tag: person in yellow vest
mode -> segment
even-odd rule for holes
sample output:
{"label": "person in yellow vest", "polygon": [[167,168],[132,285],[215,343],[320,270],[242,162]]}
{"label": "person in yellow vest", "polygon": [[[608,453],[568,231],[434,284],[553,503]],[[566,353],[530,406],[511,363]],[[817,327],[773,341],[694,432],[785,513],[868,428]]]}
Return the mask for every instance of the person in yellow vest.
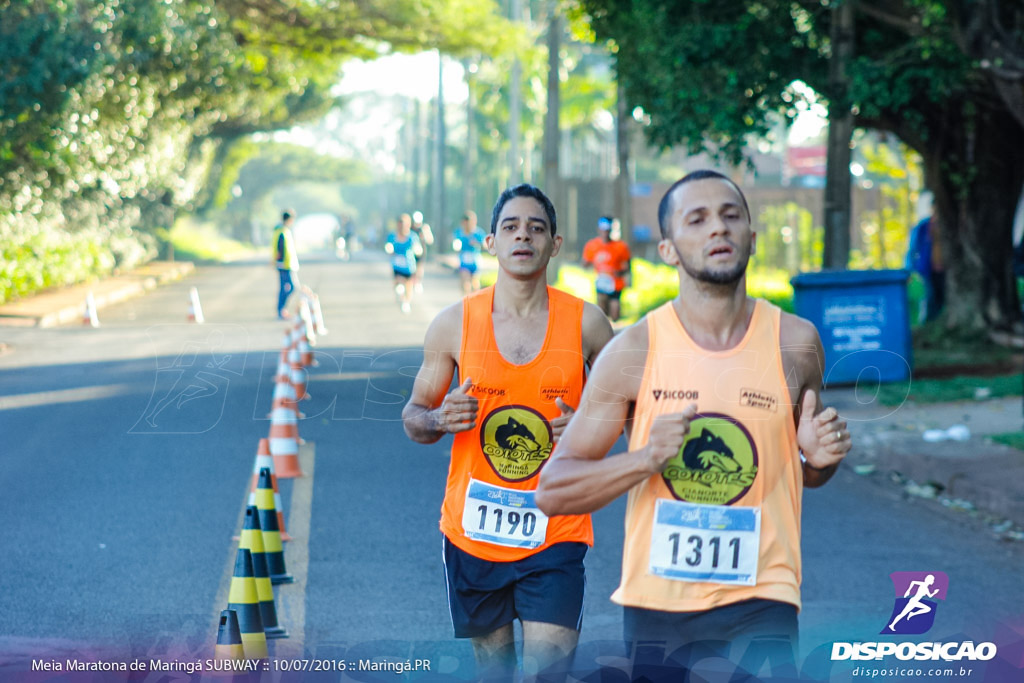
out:
{"label": "person in yellow vest", "polygon": [[291,227],[294,222],[294,210],[285,210],[282,214],[282,220],[274,229],[271,241],[272,251],[272,260],[279,273],[280,285],[277,306],[277,315],[279,319],[286,319],[291,316],[285,309],[288,298],[297,285],[297,272],[299,268],[299,264]]}
{"label": "person in yellow vest", "polygon": [[[405,432],[415,442],[430,444],[450,433],[455,435],[440,523],[451,614],[456,638],[471,638],[479,675],[510,680],[517,665],[513,623],[519,618],[523,634],[523,671],[532,674],[573,653],[581,624],[584,591],[583,558],[594,539],[589,514],[548,518],[532,501],[539,474],[580,398],[588,366],[612,335],[610,324],[597,307],[546,285],[547,262],[560,250],[562,238],[556,234],[556,215],[550,200],[538,188],[524,184],[505,190],[495,204],[484,246],[500,264],[496,284],[468,295],[438,314],[425,335],[423,362],[403,414]],[[456,371],[458,386],[449,393]]]}
{"label": "person in yellow vest", "polygon": [[[624,606],[625,642],[660,642],[684,658],[703,646],[719,656],[743,656],[737,643],[781,645],[772,656],[792,663],[796,645],[801,576],[800,532],[802,488],[824,485],[851,447],[850,433],[834,407],[823,409],[819,398],[825,356],[816,328],[809,322],[746,294],[746,268],[756,243],[747,202],[741,190],[723,174],[705,170],[686,175],[668,190],[659,207],[661,259],[678,269],[679,295],[619,334],[605,349],[592,371],[580,405],[541,476],[535,502],[545,515],[578,515],[595,511],[628,491],[621,583],[611,600]],[[605,457],[629,423],[629,452]],[[634,679],[643,672],[634,660]]]}

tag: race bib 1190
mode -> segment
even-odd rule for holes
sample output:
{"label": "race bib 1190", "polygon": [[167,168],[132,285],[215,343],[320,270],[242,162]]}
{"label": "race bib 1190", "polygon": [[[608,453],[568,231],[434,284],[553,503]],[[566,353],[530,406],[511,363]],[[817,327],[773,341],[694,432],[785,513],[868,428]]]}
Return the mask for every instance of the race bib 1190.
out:
{"label": "race bib 1190", "polygon": [[467,538],[503,546],[532,549],[541,546],[545,542],[548,519],[534,504],[534,491],[507,489],[471,479],[467,490],[462,521],[463,529]]}

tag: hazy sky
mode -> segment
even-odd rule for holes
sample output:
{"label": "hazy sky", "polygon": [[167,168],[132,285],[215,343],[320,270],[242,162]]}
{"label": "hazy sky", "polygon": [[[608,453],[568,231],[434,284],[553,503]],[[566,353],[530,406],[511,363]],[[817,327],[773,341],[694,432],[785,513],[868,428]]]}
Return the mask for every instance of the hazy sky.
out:
{"label": "hazy sky", "polygon": [[[393,170],[398,128],[400,124],[393,111],[380,106],[369,106],[358,98],[359,93],[374,92],[380,95],[403,95],[426,102],[437,95],[438,52],[432,51],[410,55],[404,54],[387,55],[373,61],[349,60],[343,67],[342,79],[334,89],[335,95],[350,96],[350,103],[344,110],[330,112],[325,121],[326,127],[339,133],[336,139],[326,138],[310,129],[299,127],[275,134],[274,139],[308,145],[326,153],[344,157],[352,155],[353,151],[365,159],[372,160],[386,170]],[[444,94],[450,113],[466,100],[467,92],[463,69],[459,61],[444,58]],[[818,134],[826,124],[824,106],[816,104],[808,110],[802,111],[790,129],[789,144],[798,144]],[[796,83],[793,90],[803,93],[812,92],[804,84]]]}
{"label": "hazy sky", "polygon": [[[346,62],[343,68],[343,77],[335,91],[340,94],[349,94],[368,91],[375,91],[382,94],[402,94],[423,100],[429,100],[437,94],[438,55],[435,51],[411,55],[397,54],[385,56],[371,62],[355,60]],[[459,62],[446,58],[444,64],[444,92],[446,102],[457,103],[466,101],[467,92],[463,70]]]}

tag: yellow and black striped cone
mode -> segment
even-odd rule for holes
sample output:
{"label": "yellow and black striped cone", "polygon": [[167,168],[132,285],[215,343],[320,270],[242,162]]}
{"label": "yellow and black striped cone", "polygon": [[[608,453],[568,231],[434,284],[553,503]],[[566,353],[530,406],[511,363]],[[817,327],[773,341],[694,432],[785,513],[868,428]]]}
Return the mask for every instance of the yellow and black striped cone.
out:
{"label": "yellow and black striped cone", "polygon": [[273,591],[267,568],[263,541],[258,516],[258,508],[254,505],[250,505],[246,511],[246,517],[241,536],[240,547],[248,549],[251,553],[262,622],[267,638],[283,638],[288,637],[287,631],[278,624]]}
{"label": "yellow and black striped cone", "polygon": [[269,468],[261,468],[256,493],[256,503],[259,513],[259,523],[262,530],[262,536],[268,571],[272,584],[290,583],[294,582],[294,577],[286,571],[285,565],[283,547],[277,520],[277,515]]}
{"label": "yellow and black striped cone", "polygon": [[218,630],[217,641],[215,649],[215,658],[219,660],[241,660],[245,657],[236,609],[226,609],[221,612]]}
{"label": "yellow and black striped cone", "polygon": [[250,550],[240,547],[237,552],[235,567],[229,590],[228,608],[237,611],[241,639],[246,659],[268,659],[269,654],[261,617],[260,606]]}

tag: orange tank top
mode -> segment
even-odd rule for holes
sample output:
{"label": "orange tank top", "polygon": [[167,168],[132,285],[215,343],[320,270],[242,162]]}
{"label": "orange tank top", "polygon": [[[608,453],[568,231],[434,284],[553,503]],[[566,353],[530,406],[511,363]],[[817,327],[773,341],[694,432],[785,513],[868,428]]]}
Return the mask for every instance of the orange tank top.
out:
{"label": "orange tank top", "polygon": [[649,339],[647,366],[641,382],[629,447],[632,452],[646,445],[652,420],[658,415],[677,412],[694,402],[699,410],[680,453],[669,462],[662,474],[653,476],[629,490],[621,583],[611,599],[619,604],[663,611],[701,611],[751,598],[771,599],[800,606],[801,572],[800,535],[802,472],[791,402],[780,354],[780,308],[758,299],[745,336],[735,348],[719,352],[702,349],[689,337],[670,301],[647,316]]}
{"label": "orange tank top", "polygon": [[576,541],[593,545],[590,515],[546,517],[536,507],[532,500],[541,470],[553,447],[550,422],[561,413],[554,400],[559,397],[570,406],[578,406],[585,374],[582,346],[582,300],[548,286],[548,321],[545,339],[537,357],[523,365],[511,364],[501,355],[493,332],[493,286],[463,298],[463,330],[459,361],[459,382],[470,376],[474,383],[470,393],[479,400],[476,428],[455,434],[440,527],[452,544],[480,559],[503,562],[521,560],[557,542]]}

